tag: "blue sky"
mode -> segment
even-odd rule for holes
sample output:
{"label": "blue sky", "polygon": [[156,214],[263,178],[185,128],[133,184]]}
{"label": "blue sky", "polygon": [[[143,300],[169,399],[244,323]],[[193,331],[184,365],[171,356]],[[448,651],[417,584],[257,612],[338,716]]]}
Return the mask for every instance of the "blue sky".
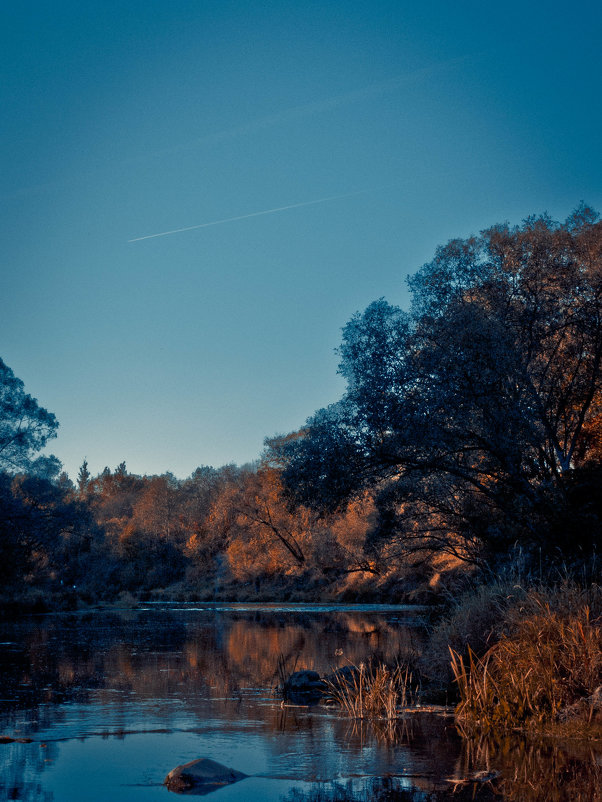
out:
{"label": "blue sky", "polygon": [[[541,211],[563,220],[582,199],[602,210],[601,5],[597,2],[567,3],[399,2],[194,2],[166,1],[81,3],[54,1],[5,6],[0,26],[1,241],[2,245],[0,355],[40,403],[55,413],[62,427],[51,448],[73,478],[85,455],[94,473],[125,460],[132,472],[189,474],[200,464],[244,463],[258,457],[264,437],[298,428],[315,409],[336,399],[343,388],[334,351],[347,318],[379,296],[406,305],[405,277],[431,258],[436,245],[506,220],[514,223]],[[146,239],[140,237],[196,226],[188,231]]]}

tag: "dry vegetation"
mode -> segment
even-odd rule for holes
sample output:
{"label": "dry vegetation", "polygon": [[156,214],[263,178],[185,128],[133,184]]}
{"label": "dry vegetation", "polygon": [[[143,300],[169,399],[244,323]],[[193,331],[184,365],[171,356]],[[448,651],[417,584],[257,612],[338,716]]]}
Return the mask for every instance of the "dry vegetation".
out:
{"label": "dry vegetation", "polygon": [[324,680],[328,696],[335,704],[339,705],[344,713],[354,719],[393,719],[397,717],[399,709],[415,704],[419,692],[409,668],[400,664],[390,667],[383,663],[377,664],[370,663],[361,663],[344,673],[339,672]]}
{"label": "dry vegetation", "polygon": [[587,727],[591,736],[595,731],[602,735],[602,594],[596,585],[584,592],[572,584],[546,593],[542,589],[526,594],[522,604],[508,607],[498,626],[497,641],[481,654],[469,644],[463,654],[450,646],[451,664],[461,700],[456,710],[457,719],[466,731],[486,731],[517,728],[547,730],[553,729],[575,734]]}

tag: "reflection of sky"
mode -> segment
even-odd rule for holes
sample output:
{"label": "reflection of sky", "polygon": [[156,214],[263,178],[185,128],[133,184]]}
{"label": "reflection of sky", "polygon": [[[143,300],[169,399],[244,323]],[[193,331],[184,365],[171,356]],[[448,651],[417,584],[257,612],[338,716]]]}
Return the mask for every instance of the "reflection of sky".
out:
{"label": "reflection of sky", "polygon": [[[209,757],[251,775],[262,775],[230,789],[223,799],[252,799],[249,793],[266,794],[266,799],[274,798],[293,785],[309,781],[327,782],[353,776],[386,774],[391,772],[418,778],[438,774],[445,766],[430,766],[413,758],[411,750],[404,748],[390,750],[367,746],[360,750],[346,747],[340,729],[333,720],[313,718],[310,728],[293,733],[266,733],[259,722],[238,727],[210,720],[194,732],[146,733],[102,737],[97,735],[82,739],[72,738],[49,745],[50,750],[43,751],[47,761],[37,779],[46,793],[53,793],[55,800],[91,802],[163,798],[166,791],[160,786],[167,773],[178,764],[193,760],[200,756]],[[30,751],[30,756],[42,751],[39,743],[8,745],[11,753]],[[38,767],[30,766],[22,778],[33,780]],[[452,765],[450,761],[445,768],[451,771]]]}

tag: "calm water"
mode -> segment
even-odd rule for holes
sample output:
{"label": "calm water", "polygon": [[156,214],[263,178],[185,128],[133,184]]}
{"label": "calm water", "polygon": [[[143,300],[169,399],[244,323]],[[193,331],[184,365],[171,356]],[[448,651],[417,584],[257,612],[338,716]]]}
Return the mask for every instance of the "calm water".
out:
{"label": "calm water", "polygon": [[214,802],[280,800],[293,790],[310,791],[313,783],[350,782],[359,789],[366,778],[393,774],[404,786],[427,790],[453,787],[479,769],[498,771],[496,783],[508,800],[593,800],[600,775],[602,752],[590,745],[569,749],[534,749],[517,740],[494,743],[463,741],[446,712],[414,713],[393,727],[354,724],[328,708],[283,707],[274,692],[277,656],[283,654],[291,669],[312,668],[324,672],[349,662],[357,663],[376,652],[389,659],[415,648],[421,637],[416,612],[397,607],[361,606],[334,609],[327,606],[156,606],[139,610],[30,617],[0,625],[0,734],[33,740],[29,743],[0,743],[0,800],[18,799],[40,802],[153,802],[179,799],[161,786],[165,775],[176,765],[207,756],[251,775],[247,780],[211,793]]}

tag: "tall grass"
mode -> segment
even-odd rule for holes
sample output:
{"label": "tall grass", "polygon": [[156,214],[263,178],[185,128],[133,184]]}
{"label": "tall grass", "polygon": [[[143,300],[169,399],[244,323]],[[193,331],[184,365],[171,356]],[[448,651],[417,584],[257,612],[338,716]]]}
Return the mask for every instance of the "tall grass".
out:
{"label": "tall grass", "polygon": [[448,602],[448,607],[446,616],[435,623],[430,633],[428,643],[418,663],[421,673],[435,686],[446,689],[453,680],[450,664],[450,647],[456,652],[466,656],[469,646],[477,655],[483,655],[492,644],[497,641],[501,633],[509,608],[523,606],[527,593],[521,586],[511,581],[497,581],[491,583],[478,585],[468,590]]}
{"label": "tall grass", "polygon": [[413,684],[412,674],[408,666],[398,665],[391,668],[383,663],[375,664],[363,663],[344,673],[338,672],[324,680],[329,699],[338,704],[346,715],[354,719],[393,719],[397,717],[398,710],[416,703],[419,689]]}
{"label": "tall grass", "polygon": [[590,723],[598,711],[599,695],[594,692],[602,683],[602,628],[600,619],[592,620],[589,607],[584,606],[571,612],[552,610],[549,605],[539,603],[538,612],[520,620],[510,634],[504,635],[479,659],[470,648],[466,659],[451,648],[451,666],[458,687],[460,702],[456,709],[456,718],[467,731],[540,726],[566,718],[571,712]]}

